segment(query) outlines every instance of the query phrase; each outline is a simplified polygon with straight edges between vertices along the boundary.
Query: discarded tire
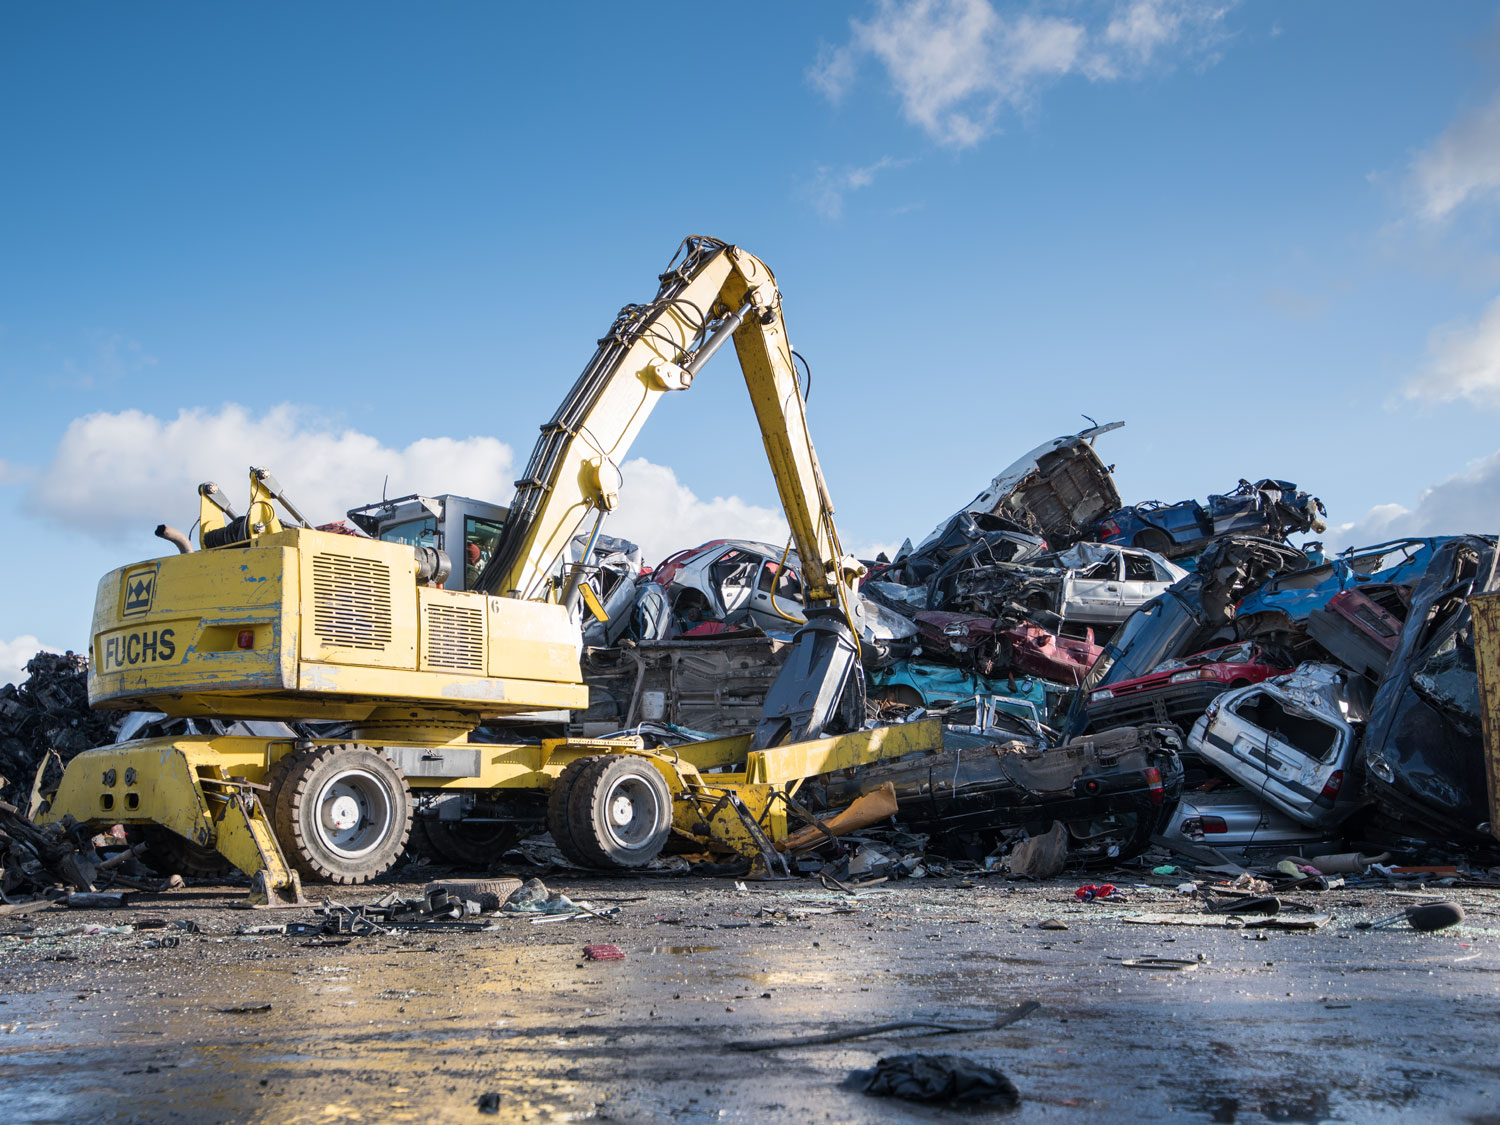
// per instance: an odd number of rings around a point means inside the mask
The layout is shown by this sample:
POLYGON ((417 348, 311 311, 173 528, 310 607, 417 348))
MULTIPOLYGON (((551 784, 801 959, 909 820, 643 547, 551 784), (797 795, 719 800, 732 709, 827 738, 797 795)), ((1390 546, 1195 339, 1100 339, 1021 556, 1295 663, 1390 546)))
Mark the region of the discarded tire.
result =
POLYGON ((672 796, 666 780, 650 761, 628 753, 587 758, 568 795, 568 824, 572 842, 588 865, 605 869, 641 867, 659 855, 670 834, 672 822, 672 796))
POLYGON ((441 891, 454 897, 477 902, 483 911, 490 912, 496 910, 522 886, 522 880, 515 878, 500 878, 487 880, 442 880, 427 884, 423 889, 423 894, 428 895, 435 891, 441 891))
POLYGON ((411 833, 412 799, 405 776, 382 755, 359 745, 343 744, 317 747, 292 756, 275 803, 274 822, 276 834, 289 861, 308 879, 344 884, 361 884, 387 871, 401 857, 411 833))

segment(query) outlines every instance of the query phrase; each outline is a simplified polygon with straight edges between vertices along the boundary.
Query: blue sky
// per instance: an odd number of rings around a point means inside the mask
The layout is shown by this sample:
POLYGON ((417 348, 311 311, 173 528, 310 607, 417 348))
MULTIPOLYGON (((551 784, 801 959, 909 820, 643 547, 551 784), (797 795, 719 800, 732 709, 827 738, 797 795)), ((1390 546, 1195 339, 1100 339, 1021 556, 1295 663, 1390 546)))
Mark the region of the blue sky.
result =
MULTIPOLYGON (((645 299, 682 236, 701 232, 743 244, 777 271, 792 340, 814 367, 810 417, 847 546, 871 548, 921 536, 1027 448, 1096 419, 1128 422, 1099 445, 1127 500, 1198 498, 1247 476, 1286 476, 1325 498, 1342 544, 1415 531, 1495 530, 1500 521, 1500 265, 1494 220, 1500 196, 1500 5, 1140 1, 776 4, 752 18, 729 5, 9 4, 0 9, 0 366, 10 423, 0 450, 0 511, 12 536, 1 563, 0 664, 38 646, 85 646, 95 581, 108 568, 161 553, 155 523, 192 524, 197 481, 216 478, 240 496, 247 465, 267 463, 308 513, 326 519, 381 492, 454 490, 503 500, 537 433, 621 304, 645 299)), ((777 534, 776 496, 737 370, 726 352, 687 395, 662 407, 637 443, 615 532, 639 537, 653 555, 723 533, 777 534)))

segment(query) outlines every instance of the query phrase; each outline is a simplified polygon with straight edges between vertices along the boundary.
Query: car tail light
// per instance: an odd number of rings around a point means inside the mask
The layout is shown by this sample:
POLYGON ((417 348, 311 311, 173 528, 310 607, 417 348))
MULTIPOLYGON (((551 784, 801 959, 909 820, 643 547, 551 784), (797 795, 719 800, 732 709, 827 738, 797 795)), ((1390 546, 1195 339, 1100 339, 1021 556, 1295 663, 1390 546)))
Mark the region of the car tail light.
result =
POLYGON ((1147 781, 1150 798, 1153 804, 1159 805, 1163 804, 1163 785, 1160 770, 1156 767, 1149 767, 1144 770, 1144 774, 1147 781))
POLYGON ((1099 535, 1101 539, 1110 538, 1119 535, 1120 529, 1117 521, 1111 520, 1105 521, 1099 525, 1099 535))
POLYGON ((237 647, 241 649, 250 649, 254 647, 254 634, 253 630, 247 629, 238 631, 237 642, 237 647))
POLYGON ((1201 816, 1199 819, 1202 833, 1206 835, 1211 834, 1226 834, 1228 830, 1227 822, 1222 818, 1215 816, 1201 816))
POLYGON ((1342 787, 1344 779, 1344 771, 1339 770, 1331 774, 1316 800, 1318 804, 1327 807, 1332 807, 1342 787))
POLYGON ((1106 689, 1093 692, 1090 696, 1090 703, 1099 703, 1110 700, 1114 698, 1114 692, 1106 689))
POLYGON ((1202 678, 1203 672, 1197 669, 1193 669, 1174 673, 1169 677, 1169 683, 1173 684, 1189 682, 1202 678))

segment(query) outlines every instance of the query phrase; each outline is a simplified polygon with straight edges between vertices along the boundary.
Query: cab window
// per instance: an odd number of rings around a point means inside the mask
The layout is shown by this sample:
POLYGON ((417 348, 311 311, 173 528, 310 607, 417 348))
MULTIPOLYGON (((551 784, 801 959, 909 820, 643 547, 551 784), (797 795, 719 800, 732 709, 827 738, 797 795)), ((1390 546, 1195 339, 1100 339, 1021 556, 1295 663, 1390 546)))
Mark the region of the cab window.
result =
POLYGON ((434 518, 429 517, 407 521, 384 528, 379 537, 382 542, 399 543, 415 547, 435 545, 436 525, 434 518))
POLYGON ((464 547, 462 564, 464 568, 463 589, 473 589, 480 574, 497 547, 502 529, 502 523, 465 516, 464 527, 464 547))

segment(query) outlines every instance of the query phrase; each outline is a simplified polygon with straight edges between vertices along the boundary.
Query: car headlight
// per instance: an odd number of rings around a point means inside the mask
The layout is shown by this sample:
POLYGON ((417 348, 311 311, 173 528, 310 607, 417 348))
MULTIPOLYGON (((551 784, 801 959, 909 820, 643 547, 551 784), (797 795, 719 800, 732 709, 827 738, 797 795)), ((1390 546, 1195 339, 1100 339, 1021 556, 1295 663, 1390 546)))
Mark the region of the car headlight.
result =
POLYGON ((1189 682, 1202 678, 1203 674, 1201 670, 1188 670, 1174 673, 1170 676, 1169 683, 1174 684, 1189 682))
POLYGON ((1113 691, 1105 689, 1093 692, 1090 697, 1090 703, 1098 703, 1113 699, 1114 695, 1113 691))

